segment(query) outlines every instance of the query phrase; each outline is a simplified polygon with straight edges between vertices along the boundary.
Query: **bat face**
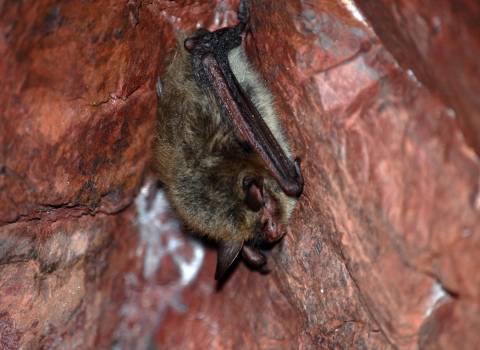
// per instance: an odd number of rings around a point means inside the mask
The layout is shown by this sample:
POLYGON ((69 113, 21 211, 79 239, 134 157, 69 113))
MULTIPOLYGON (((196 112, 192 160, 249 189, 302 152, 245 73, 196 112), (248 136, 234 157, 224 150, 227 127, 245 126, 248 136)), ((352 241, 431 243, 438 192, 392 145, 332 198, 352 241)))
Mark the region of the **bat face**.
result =
POLYGON ((160 92, 158 116, 155 128, 155 165, 160 180, 164 183, 169 200, 185 226, 197 234, 213 238, 218 242, 219 248, 216 279, 222 276, 241 251, 244 258, 252 265, 265 271, 266 257, 255 248, 262 242, 272 243, 281 238, 285 231, 296 201, 303 188, 303 179, 299 170, 298 162, 294 162, 274 108, 272 96, 257 75, 251 68, 240 46, 241 39, 238 35, 244 28, 248 19, 248 4, 242 2, 239 8, 239 17, 242 21, 239 25, 186 39, 178 48, 163 80, 163 85, 156 88, 160 92))

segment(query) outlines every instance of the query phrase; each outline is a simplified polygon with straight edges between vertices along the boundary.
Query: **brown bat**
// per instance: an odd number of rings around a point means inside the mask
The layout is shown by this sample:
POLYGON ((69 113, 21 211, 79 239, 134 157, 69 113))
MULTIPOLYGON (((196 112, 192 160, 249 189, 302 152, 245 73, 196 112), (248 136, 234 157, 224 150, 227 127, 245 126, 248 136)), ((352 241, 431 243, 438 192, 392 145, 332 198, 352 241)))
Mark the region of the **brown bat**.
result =
POLYGON ((215 279, 222 277, 241 251, 244 258, 250 265, 266 272, 267 257, 257 248, 262 242, 273 243, 283 236, 297 199, 303 191, 303 181, 298 159, 294 160, 275 110, 272 96, 258 76, 252 69, 241 47, 242 38, 239 36, 246 26, 249 18, 248 0, 243 0, 238 7, 239 24, 212 32, 202 30, 196 36, 185 39, 183 47, 179 45, 163 80, 163 85, 158 81, 159 108, 155 132, 155 165, 159 178, 165 186, 167 196, 184 225, 197 234, 213 238, 218 244, 218 257, 215 279))

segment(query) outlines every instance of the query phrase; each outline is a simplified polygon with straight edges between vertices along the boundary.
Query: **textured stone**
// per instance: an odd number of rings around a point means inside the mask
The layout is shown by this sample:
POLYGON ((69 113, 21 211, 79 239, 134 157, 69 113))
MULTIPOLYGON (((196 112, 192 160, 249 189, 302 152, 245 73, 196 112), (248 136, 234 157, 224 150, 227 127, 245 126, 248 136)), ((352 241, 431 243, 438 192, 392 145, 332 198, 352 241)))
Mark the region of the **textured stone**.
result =
POLYGON ((7 1, 0 4, 0 79, 4 89, 0 102, 0 348, 13 349, 63 348, 94 349, 144 349, 167 348, 196 349, 329 349, 333 348, 400 349, 474 348, 478 344, 480 239, 479 159, 470 145, 477 149, 475 67, 477 47, 475 22, 466 30, 465 24, 478 10, 472 2, 454 11, 446 0, 429 8, 415 2, 376 2, 377 9, 366 1, 357 1, 372 22, 375 33, 348 2, 251 1, 250 31, 246 39, 247 53, 273 93, 294 152, 300 158, 306 185, 285 238, 268 252, 274 269, 268 276, 249 270, 240 259, 224 282, 213 281, 216 259, 215 246, 182 233, 149 169, 156 101, 154 81, 165 69, 180 30, 192 32, 201 27, 213 29, 236 23, 236 2, 180 1, 134 2, 67 2, 39 0, 35 4, 7 1), (416 17, 436 25, 439 34, 426 30, 416 17), (451 64, 452 54, 459 51, 459 65, 451 64), (460 40, 451 43, 452 33, 458 30, 460 40), (440 48, 442 55, 429 54, 440 48))
POLYGON ((465 0, 456 1, 450 0, 402 0, 381 0, 373 2, 366 0, 355 0, 368 19, 385 46, 405 68, 411 69, 417 78, 434 93, 439 95, 448 107, 453 108, 461 128, 469 145, 475 149, 476 153, 480 155, 480 122, 478 116, 480 112, 480 80, 473 78, 480 76, 480 63, 478 59, 480 52, 480 7, 478 2, 465 0))
POLYGON ((3 91, 0 100, 1 159, 0 180, 1 201, 0 222, 11 222, 41 218, 57 208, 62 208, 62 215, 80 215, 93 211, 115 212, 125 207, 136 192, 149 157, 148 149, 156 102, 153 87, 155 65, 149 64, 159 53, 159 47, 152 44, 157 36, 155 31, 144 31, 144 26, 151 22, 153 14, 146 12, 147 18, 139 13, 140 3, 116 7, 115 3, 101 2, 93 4, 81 2, 41 1, 29 5, 19 2, 7 1, 2 7, 2 33, 0 69, 3 91))
POLYGON ((477 303, 473 303, 469 301, 460 300, 447 303, 434 311, 427 319, 420 329, 419 338, 420 349, 465 349, 469 348, 474 349, 480 341, 480 334, 478 331, 480 324, 478 315, 480 311, 477 303))

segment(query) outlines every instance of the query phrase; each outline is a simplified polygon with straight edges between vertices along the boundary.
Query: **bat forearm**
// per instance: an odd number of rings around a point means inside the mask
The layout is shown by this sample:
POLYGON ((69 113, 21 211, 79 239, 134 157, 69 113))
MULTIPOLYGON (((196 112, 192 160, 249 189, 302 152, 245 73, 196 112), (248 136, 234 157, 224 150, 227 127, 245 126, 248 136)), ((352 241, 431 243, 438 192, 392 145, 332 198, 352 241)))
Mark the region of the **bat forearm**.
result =
POLYGON ((201 61, 203 66, 206 70, 206 75, 216 96, 224 110, 241 134, 253 147, 260 155, 264 161, 267 168, 285 193, 290 196, 296 197, 300 195, 303 189, 303 178, 298 166, 293 163, 286 155, 266 124, 261 115, 245 93, 233 74, 229 72, 233 78, 234 84, 229 84, 227 77, 222 70, 218 61, 214 54, 210 52, 204 55, 201 61), (235 96, 239 96, 238 100, 235 96))

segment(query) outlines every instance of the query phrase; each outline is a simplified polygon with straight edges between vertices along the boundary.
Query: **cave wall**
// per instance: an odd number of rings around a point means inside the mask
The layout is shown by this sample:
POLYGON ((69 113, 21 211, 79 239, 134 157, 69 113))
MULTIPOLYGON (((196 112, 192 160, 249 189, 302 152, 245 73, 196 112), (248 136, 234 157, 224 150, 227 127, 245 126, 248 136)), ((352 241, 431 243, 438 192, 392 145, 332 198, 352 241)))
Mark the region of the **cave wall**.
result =
POLYGON ((216 259, 215 247, 183 233, 151 171, 151 144, 156 104, 155 79, 163 74, 179 32, 191 32, 203 27, 211 30, 236 23, 237 1, 71 2, 43 0, 33 2, 0 1, 0 79, 3 89, 0 106, 0 348, 13 349, 62 348, 181 349, 328 349, 332 348, 403 349, 471 348, 480 341, 479 208, 478 67, 480 6, 470 2, 443 1, 429 7, 416 1, 357 1, 358 9, 350 1, 251 1, 250 31, 247 53, 273 93, 294 152, 300 157, 306 185, 285 238, 269 252, 275 270, 266 276, 250 270, 240 260, 226 280, 218 284, 213 278, 216 259))

